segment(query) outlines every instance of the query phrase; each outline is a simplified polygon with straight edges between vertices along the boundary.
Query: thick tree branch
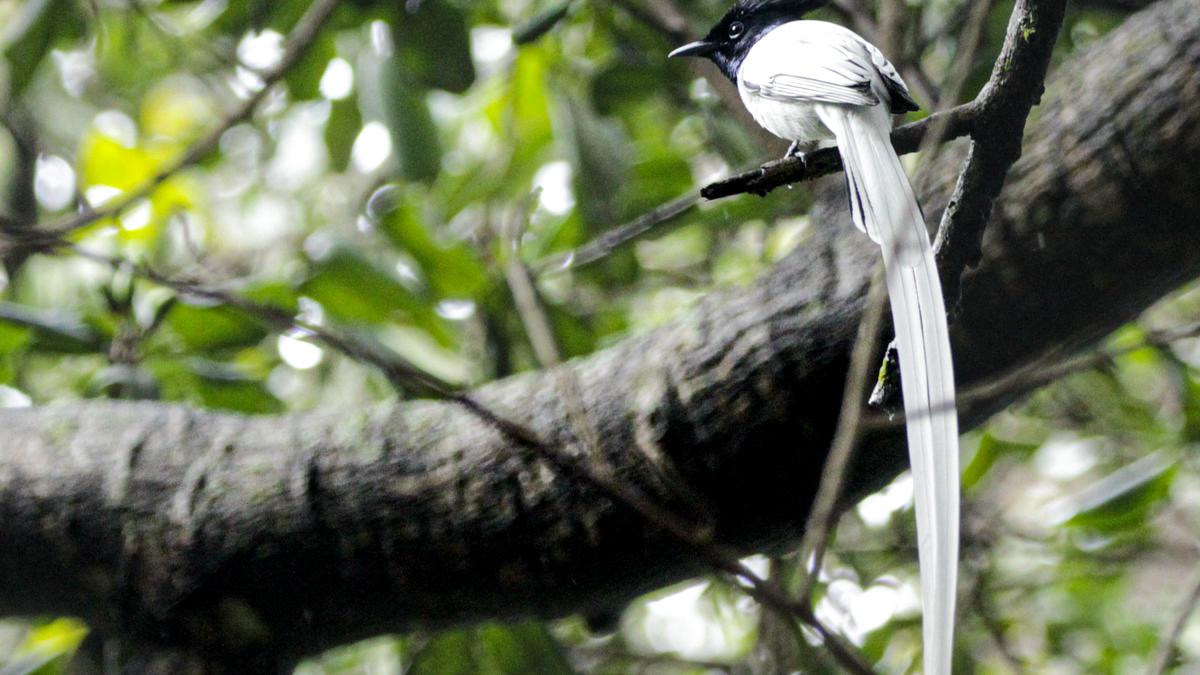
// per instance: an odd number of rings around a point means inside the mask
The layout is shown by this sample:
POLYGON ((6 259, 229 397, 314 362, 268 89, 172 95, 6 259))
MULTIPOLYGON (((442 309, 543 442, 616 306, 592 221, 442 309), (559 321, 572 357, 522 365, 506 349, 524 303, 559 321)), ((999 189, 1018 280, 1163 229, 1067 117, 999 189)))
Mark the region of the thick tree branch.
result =
POLYGON ((1032 109, 1041 100, 1046 74, 1064 17, 1066 0, 1017 0, 1012 13, 1004 46, 989 80, 976 99, 980 113, 971 131, 972 144, 967 161, 942 218, 935 245, 945 295, 951 305, 959 295, 962 272, 982 257, 980 247, 994 202, 1002 189, 1010 169, 1021 155, 1026 123, 1032 109))
MULTIPOLYGON (((706 568, 685 545, 590 485, 544 461, 456 404, 421 402, 270 418, 244 418, 164 405, 90 403, 0 412, 0 615, 74 614, 104 633, 226 659, 231 671, 262 670, 355 638, 419 626, 431 627, 489 617, 548 616, 618 605, 633 595, 706 568)), ((1200 231, 1193 226, 1200 193, 1200 17, 1197 0, 1163 0, 1063 68, 1030 125, 1026 148, 997 204, 979 266, 970 272, 953 340, 961 385, 982 383, 1055 349, 1065 355, 1102 337, 1181 282, 1200 276, 1200 231)), ((794 546, 816 490, 836 420, 850 353, 876 251, 846 224, 815 231, 812 240, 754 286, 711 296, 676 323, 573 363, 587 411, 598 427, 605 461, 622 481, 670 507, 680 507, 655 467, 668 464, 709 502, 718 542, 742 552, 794 546)), ((474 393, 481 402, 569 452, 580 453, 551 373, 535 373, 489 385, 474 393)), ((851 499, 885 484, 906 466, 899 429, 868 433, 847 480, 851 499)), ((1007 389, 979 402, 962 421, 968 428, 1021 394, 1007 389)))

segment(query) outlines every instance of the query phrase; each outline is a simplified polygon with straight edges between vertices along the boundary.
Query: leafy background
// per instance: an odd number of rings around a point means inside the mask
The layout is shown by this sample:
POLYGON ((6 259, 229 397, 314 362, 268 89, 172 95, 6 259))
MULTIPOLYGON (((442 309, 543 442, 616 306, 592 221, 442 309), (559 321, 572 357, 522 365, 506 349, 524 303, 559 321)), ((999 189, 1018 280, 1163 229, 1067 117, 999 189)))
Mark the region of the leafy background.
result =
MULTIPOLYGON (((692 208, 651 234, 587 266, 559 270, 546 262, 649 210, 771 153, 724 108, 709 82, 665 56, 673 42, 618 2, 506 0, 374 2, 342 2, 307 54, 250 118, 232 125, 204 161, 176 173, 117 217, 103 219, 70 235, 79 247, 220 289, 384 347, 452 384, 471 385, 538 366, 503 273, 514 258, 534 268, 558 344, 566 356, 582 355, 671 319, 711 289, 745 284, 806 239, 809 193, 799 189, 692 208)), ((1182 292, 1112 339, 1122 355, 1042 391, 965 438, 966 528, 958 672, 1129 673, 1147 667, 1176 611, 1196 583, 1200 474, 1191 450, 1200 438, 1200 341, 1136 349, 1150 328, 1186 324, 1200 316, 1200 290, 1182 292)), ((58 222, 142 186, 232 113, 280 58, 307 2, 283 1, 11 0, 0 3, 4 131, 0 135, 0 203, 6 228, 58 222)), ((398 395, 385 376, 292 330, 282 332, 237 308, 176 293, 103 261, 66 252, 32 257, 0 251, 0 406, 23 406, 92 398, 152 399, 254 414, 361 405, 398 395)), ((593 631, 580 616, 553 623, 491 624, 445 633, 385 637, 332 652, 300 666, 302 673, 763 673, 765 658, 799 659, 805 673, 837 672, 814 641, 781 645, 755 603, 719 579, 699 579, 655 593, 630 605, 611 630, 593 631)), ((817 614, 848 636, 885 673, 919 669, 919 624, 910 479, 905 476, 846 515, 817 590, 817 614)), ((0 665, 5 673, 64 673, 87 637, 87 627, 63 616, 0 622, 0 665)), ((969 3, 958 0, 909 1, 910 22, 901 43, 934 83, 945 79, 969 3)), ((1123 15, 1082 2, 1071 11, 1060 51, 1064 57, 1117 25, 1123 15)), ((996 2, 966 95, 987 79, 1012 2, 996 2)), ((1200 659, 1200 621, 1188 621, 1172 648, 1185 660, 1200 659)), ((723 1, 680 2, 693 26, 705 26, 722 12, 723 1)), ((753 559, 752 568, 794 580, 798 561, 753 559)))

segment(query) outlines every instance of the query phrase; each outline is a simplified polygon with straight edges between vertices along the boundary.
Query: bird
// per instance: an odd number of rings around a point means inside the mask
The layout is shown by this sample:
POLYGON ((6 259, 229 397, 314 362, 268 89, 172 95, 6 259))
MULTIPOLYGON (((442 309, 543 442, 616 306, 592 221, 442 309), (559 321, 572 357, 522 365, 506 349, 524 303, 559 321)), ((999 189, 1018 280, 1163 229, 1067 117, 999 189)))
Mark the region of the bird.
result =
POLYGON ((834 140, 842 160, 853 223, 881 247, 896 339, 906 420, 906 433, 914 486, 923 619, 923 662, 925 675, 944 675, 951 672, 958 564, 960 491, 958 429, 953 368, 944 298, 924 217, 902 165, 890 142, 891 116, 919 109, 900 74, 877 47, 847 28, 828 22, 802 18, 827 3, 823 0, 738 0, 704 38, 673 50, 668 56, 708 58, 736 85, 742 101, 756 122, 774 135, 792 143, 787 154, 803 157, 800 151, 834 140))

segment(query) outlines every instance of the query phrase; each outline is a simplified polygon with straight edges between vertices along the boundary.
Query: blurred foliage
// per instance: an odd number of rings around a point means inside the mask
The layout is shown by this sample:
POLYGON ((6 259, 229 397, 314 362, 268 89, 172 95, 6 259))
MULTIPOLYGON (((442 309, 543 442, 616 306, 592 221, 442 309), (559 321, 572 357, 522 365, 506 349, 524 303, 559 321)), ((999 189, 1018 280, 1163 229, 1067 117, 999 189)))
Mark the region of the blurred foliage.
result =
MULTIPOLYGON (((357 0, 345 3, 251 119, 230 125, 212 155, 159 183, 146 199, 73 235, 79 246, 242 296, 297 316, 303 323, 351 330, 456 383, 473 384, 537 366, 504 280, 502 263, 514 254, 531 264, 576 247, 713 177, 765 157, 765 149, 725 110, 709 84, 664 56, 673 44, 616 4, 574 0, 357 0)), ((1041 392, 967 437, 965 567, 958 672, 1128 673, 1144 668, 1193 570, 1200 539, 1200 475, 1190 450, 1200 439, 1200 341, 1138 350, 1041 392)), ((300 0, 9 0, 0 4, 4 132, 0 130, 0 212, 11 218, 56 222, 146 184, 229 114, 279 59, 307 3, 300 0)), ((254 414, 360 405, 396 395, 381 375, 312 341, 302 329, 283 334, 243 310, 176 294, 89 259, 64 255, 8 260, 0 279, 0 406, 89 398, 155 399, 254 414)), ((551 624, 493 624, 440 634, 396 636, 340 649, 301 665, 303 673, 746 673, 756 651, 774 648, 755 604, 720 580, 699 580, 651 594, 627 609, 614 635, 592 635, 578 618, 551 624)), ((537 285, 565 355, 582 355, 670 320, 710 289, 748 283, 807 238, 809 194, 796 190, 694 208, 649 237, 620 248, 595 265, 544 275, 537 285)), ((818 589, 818 613, 889 674, 920 667, 911 483, 902 478, 845 516, 818 589)), ((5 673, 63 673, 87 629, 66 619, 0 623, 0 668, 5 673)), ((970 4, 965 0, 909 0, 908 58, 936 84, 947 76, 970 4)), ((1123 20, 1118 12, 1075 3, 1057 59, 1090 43, 1123 20)), ((988 78, 1012 3, 996 5, 965 94, 969 96, 988 78)), ((1148 316, 1147 325, 1179 325, 1200 317, 1200 293, 1190 291, 1148 316)), ((837 672, 813 640, 793 647, 804 673, 837 672)), ((694 27, 704 27, 723 11, 724 0, 679 2, 694 27)), ((1181 660, 1200 662, 1200 622, 1191 621, 1176 646, 1181 660)), ((799 582, 797 562, 785 558, 772 566, 784 581, 799 582)), ((1145 331, 1133 326, 1113 340, 1117 347, 1139 345, 1145 331)))

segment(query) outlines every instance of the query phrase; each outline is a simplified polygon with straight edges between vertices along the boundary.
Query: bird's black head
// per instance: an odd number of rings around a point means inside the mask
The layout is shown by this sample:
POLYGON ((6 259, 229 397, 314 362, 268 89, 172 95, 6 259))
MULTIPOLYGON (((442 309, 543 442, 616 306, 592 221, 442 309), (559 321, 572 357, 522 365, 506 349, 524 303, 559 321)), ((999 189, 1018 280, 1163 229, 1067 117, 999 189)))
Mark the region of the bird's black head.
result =
POLYGON ((705 38, 679 48, 670 53, 669 57, 704 57, 714 62, 730 80, 736 82, 737 71, 749 50, 763 35, 781 24, 800 19, 805 14, 826 4, 828 0, 739 0, 713 28, 705 38))

